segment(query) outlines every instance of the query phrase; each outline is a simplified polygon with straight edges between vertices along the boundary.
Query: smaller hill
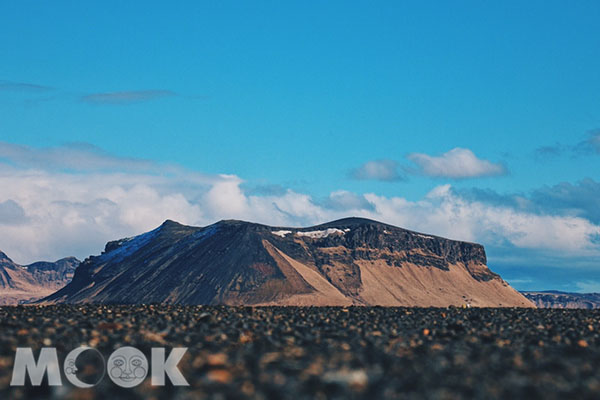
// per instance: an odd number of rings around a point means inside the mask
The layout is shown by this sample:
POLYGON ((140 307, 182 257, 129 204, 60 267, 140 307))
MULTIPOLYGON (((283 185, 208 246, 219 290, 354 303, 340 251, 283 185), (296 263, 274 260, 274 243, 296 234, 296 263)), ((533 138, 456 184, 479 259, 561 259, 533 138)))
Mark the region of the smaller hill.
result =
POLYGON ((36 262, 32 264, 24 266, 15 263, 4 253, 0 250, 0 305, 9 305, 20 304, 33 301, 46 296, 60 289, 70 282, 74 274, 76 268, 81 262, 74 257, 69 257, 61 259, 55 262, 36 262))
POLYGON ((567 308, 590 309, 600 308, 600 293, 575 293, 556 291, 530 291, 521 293, 535 304, 538 308, 567 308))

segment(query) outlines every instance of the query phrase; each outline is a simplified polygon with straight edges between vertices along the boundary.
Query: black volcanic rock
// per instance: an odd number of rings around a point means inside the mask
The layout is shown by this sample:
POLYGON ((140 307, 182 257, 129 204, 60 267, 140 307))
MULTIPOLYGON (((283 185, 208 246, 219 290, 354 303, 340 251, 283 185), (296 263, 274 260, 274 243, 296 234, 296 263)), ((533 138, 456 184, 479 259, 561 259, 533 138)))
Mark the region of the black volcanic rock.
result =
POLYGON ((410 231, 378 222, 360 218, 348 218, 308 228, 274 227, 234 220, 225 220, 206 227, 189 227, 169 220, 153 231, 135 237, 109 242, 101 255, 88 257, 78 268, 71 283, 43 300, 49 302, 83 303, 88 302, 119 303, 243 304, 322 305, 509 305, 532 306, 529 302, 487 268, 484 248, 479 244, 460 242, 410 231))
POLYGON ((572 308, 593 309, 600 308, 600 293, 573 293, 557 291, 531 291, 522 293, 540 308, 572 308))
POLYGON ((0 307, 0 359, 4 363, 0 373, 0 395, 1 399, 152 399, 161 400, 184 399, 275 399, 279 400, 348 399, 399 399, 416 400, 471 399, 475 400, 514 399, 538 400, 597 399, 600 386, 600 310, 579 310, 495 308, 297 307, 239 307, 160 305, 52 305, 44 307, 0 307), (149 379, 134 388, 120 388, 106 376, 98 385, 88 389, 80 389, 63 380, 63 386, 10 386, 15 347, 32 347, 36 356, 46 340, 56 347, 60 358, 71 350, 88 343, 107 359, 114 350, 125 345, 136 347, 149 357, 152 347, 181 347, 189 348, 177 366, 191 386, 153 386, 149 379))

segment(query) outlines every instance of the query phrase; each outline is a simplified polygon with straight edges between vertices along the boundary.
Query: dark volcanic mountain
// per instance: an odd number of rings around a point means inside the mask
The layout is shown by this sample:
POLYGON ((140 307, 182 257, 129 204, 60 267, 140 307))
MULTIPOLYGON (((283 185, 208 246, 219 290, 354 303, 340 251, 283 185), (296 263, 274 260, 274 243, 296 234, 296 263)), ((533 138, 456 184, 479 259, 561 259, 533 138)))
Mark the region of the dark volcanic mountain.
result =
POLYGON ((81 262, 73 257, 66 258, 53 262, 37 262, 26 266, 22 266, 15 263, 4 253, 0 251, 0 305, 12 304, 16 304, 41 298, 46 296, 65 286, 72 278, 76 268, 81 262))
POLYGON ((117 303, 161 303, 263 305, 342 305, 437 306, 460 305, 487 306, 534 306, 530 302, 487 268, 485 251, 481 245, 450 240, 414 232, 366 219, 349 218, 309 228, 278 228, 234 220, 222 221, 207 227, 189 227, 169 220, 153 231, 131 238, 109 242, 101 255, 87 258, 77 270, 71 283, 43 300, 50 303, 83 303, 94 302, 117 303))
POLYGON ((523 294, 540 308, 576 308, 589 309, 600 308, 600 293, 574 293, 555 291, 540 291, 536 292, 522 292, 523 294))

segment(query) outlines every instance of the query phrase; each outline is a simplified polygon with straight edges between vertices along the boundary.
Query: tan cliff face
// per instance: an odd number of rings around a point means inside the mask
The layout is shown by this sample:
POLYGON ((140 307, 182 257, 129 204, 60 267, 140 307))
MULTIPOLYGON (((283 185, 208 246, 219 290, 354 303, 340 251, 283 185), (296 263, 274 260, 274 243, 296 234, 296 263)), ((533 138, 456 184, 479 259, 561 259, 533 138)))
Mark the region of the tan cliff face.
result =
POLYGON ((73 257, 64 258, 55 262, 37 262, 29 265, 23 266, 16 264, 4 253, 0 251, 0 305, 13 305, 39 299, 49 295, 62 288, 72 279, 75 268, 79 265, 79 261, 73 257))
POLYGON ((218 304, 243 305, 311 305, 448 306, 533 307, 532 303, 487 268, 485 252, 481 245, 456 241, 418 233, 360 218, 349 218, 309 228, 280 228, 238 221, 222 221, 207 227, 200 228, 185 226, 168 221, 155 230, 139 236, 108 243, 103 254, 86 259, 77 270, 72 282, 43 301, 49 303, 66 302, 218 304))

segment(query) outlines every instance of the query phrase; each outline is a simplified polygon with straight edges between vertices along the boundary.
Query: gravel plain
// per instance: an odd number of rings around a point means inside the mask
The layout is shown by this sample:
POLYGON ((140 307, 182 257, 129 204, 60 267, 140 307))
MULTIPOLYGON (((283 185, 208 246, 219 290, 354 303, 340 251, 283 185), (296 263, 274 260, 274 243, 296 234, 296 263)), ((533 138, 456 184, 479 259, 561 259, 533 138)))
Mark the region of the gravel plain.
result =
MULTIPOLYGON (((0 398, 137 399, 227 399, 250 398, 279 399, 341 399, 364 398, 450 399, 465 398, 488 399, 600 399, 600 310, 514 309, 484 308, 280 307, 238 307, 139 305, 60 305, 0 307, 0 398), (61 362, 69 351, 83 345, 94 347, 107 359, 115 349, 125 346, 136 346, 150 359, 151 347, 188 347, 188 352, 178 364, 190 387, 152 386, 149 378, 132 389, 121 388, 105 377, 92 389, 75 388, 63 378, 64 386, 16 387, 10 385, 16 347, 56 347, 61 362)), ((88 365, 86 373, 100 373, 88 365)))

